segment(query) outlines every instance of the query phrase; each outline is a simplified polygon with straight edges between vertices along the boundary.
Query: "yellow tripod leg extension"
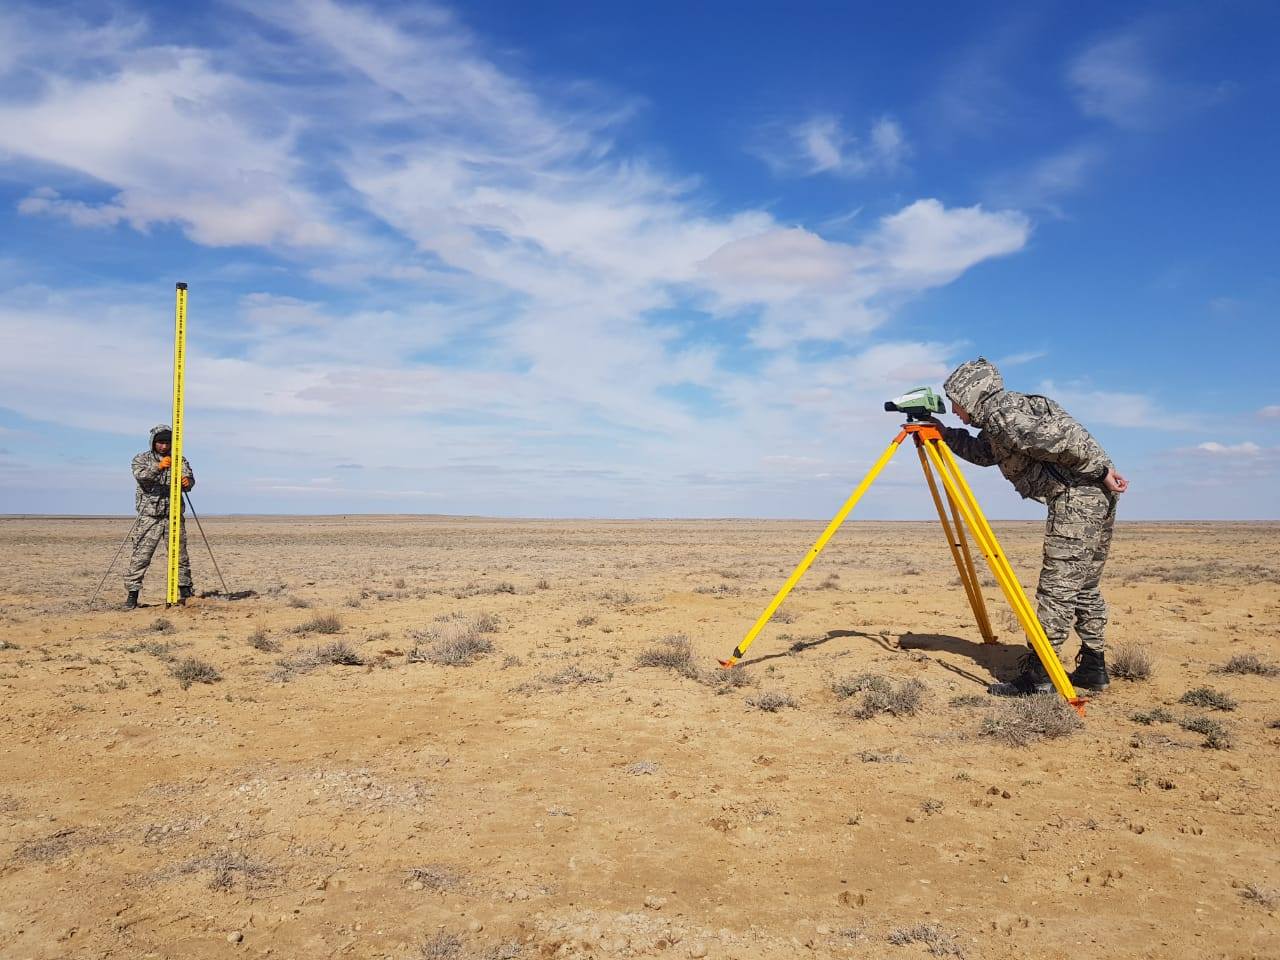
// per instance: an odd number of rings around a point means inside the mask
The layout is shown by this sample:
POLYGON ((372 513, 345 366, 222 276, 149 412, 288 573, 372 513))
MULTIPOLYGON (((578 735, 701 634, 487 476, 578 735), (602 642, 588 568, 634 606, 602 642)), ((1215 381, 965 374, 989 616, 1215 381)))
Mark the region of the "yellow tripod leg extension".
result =
POLYGON ((925 477, 961 581, 984 642, 989 644, 996 642, 989 620, 976 571, 969 553, 966 540, 954 502, 947 494, 953 510, 953 517, 949 519, 921 441, 917 441, 917 451, 925 477), (953 528, 952 519, 956 522, 953 528))
POLYGON ((1028 599, 960 470, 954 456, 943 440, 939 439, 925 444, 927 452, 946 488, 974 535, 1006 597, 1054 686, 1063 697, 1083 715, 1085 701, 1077 695, 1059 659, 1053 649, 1028 599))
POLYGON ((182 487, 182 450, 184 399, 186 323, 187 313, 187 284, 179 282, 176 286, 173 400, 170 455, 171 459, 167 553, 167 586, 166 603, 171 606, 180 603, 180 590, 178 582, 181 545, 182 487))
POLYGON ((888 447, 830 522, 823 532, 733 652, 729 658, 719 661, 722 667, 731 668, 744 656, 747 649, 771 618, 790 592, 845 520, 869 487, 900 447, 908 433, 904 430, 888 447))

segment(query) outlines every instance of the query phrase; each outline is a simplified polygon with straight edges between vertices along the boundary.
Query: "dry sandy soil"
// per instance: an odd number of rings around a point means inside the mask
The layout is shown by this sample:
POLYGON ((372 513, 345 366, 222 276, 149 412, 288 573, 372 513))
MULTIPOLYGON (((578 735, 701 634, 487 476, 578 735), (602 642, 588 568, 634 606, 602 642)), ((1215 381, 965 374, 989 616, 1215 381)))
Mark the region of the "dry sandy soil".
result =
MULTIPOLYGON (((0 957, 385 958, 703 957, 1234 958, 1280 956, 1280 677, 1265 672, 1280 661, 1280 526, 1122 524, 1105 585, 1113 612, 1112 644, 1138 644, 1155 664, 1149 680, 1119 681, 1090 703, 1083 728, 1018 747, 991 733, 1017 734, 981 686, 1013 665, 1022 643, 989 581, 986 593, 1006 646, 982 646, 937 524, 847 524, 732 675, 716 669, 820 530, 821 524, 769 522, 550 522, 358 517, 205 519, 230 589, 258 594, 240 599, 212 596, 166 611, 159 556, 138 611, 124 612, 118 568, 94 609, 86 604, 129 520, 0 519, 0 957), (876 712, 876 691, 852 680, 868 672, 888 679, 892 713, 876 712), (1220 667, 1247 653, 1261 673, 1224 673, 1220 667), (1224 695, 1179 702, 1198 686, 1224 695)), ((996 525, 1023 583, 1035 577, 1041 531, 1033 524, 996 525)), ((217 585, 199 540, 192 547, 199 588, 217 585)))

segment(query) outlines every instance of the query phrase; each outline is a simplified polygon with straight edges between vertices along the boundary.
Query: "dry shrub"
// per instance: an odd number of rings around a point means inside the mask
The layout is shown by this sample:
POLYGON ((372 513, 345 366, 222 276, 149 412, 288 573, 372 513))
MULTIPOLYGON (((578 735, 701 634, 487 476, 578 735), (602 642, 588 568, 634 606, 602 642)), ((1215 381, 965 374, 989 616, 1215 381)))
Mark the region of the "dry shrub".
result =
POLYGON ((797 708, 797 703, 791 695, 783 691, 765 691, 755 697, 747 699, 747 703, 756 709, 766 712, 777 712, 784 708, 797 708))
POLYGON ((1223 750, 1232 748, 1230 732, 1221 722, 1208 717, 1200 717, 1186 716, 1179 722, 1182 729, 1203 735, 1205 739, 1202 744, 1206 748, 1223 750))
POLYGON ((842 700, 861 694, 859 701, 849 713, 857 719, 867 719, 880 714, 889 714, 897 717, 914 715, 922 704, 927 688, 922 682, 914 678, 903 681, 895 686, 888 678, 875 674, 866 673, 834 681, 832 691, 842 700))
POLYGON ((188 657, 170 666, 170 674, 179 681, 182 689, 187 689, 194 683, 212 684, 221 680, 221 675, 217 669, 211 665, 195 658, 188 657))
POLYGON ((910 763, 909 758, 904 755, 888 751, 882 751, 864 750, 857 754, 858 758, 865 763, 910 763))
POLYGON ((279 642, 271 639, 266 628, 260 625, 251 633, 247 639, 247 644, 254 648, 261 651, 270 653, 279 652, 281 648, 279 642))
POLYGON ((439 890, 456 888, 462 881, 462 875, 448 867, 440 864, 430 864, 419 867, 411 868, 408 872, 408 882, 421 882, 427 889, 439 890))
POLYGON ((169 634, 176 632, 176 628, 172 622, 166 618, 161 617, 154 620, 150 626, 151 630, 158 633, 169 634))
POLYGON ((1225 664, 1213 670, 1217 673, 1248 675, 1254 675, 1268 677, 1280 676, 1280 666, 1263 660, 1255 654, 1236 654, 1225 664))
POLYGON ((659 769, 659 765, 655 762, 649 761, 636 761, 626 767, 626 772, 633 776, 653 775, 657 773, 659 769))
POLYGON ((1119 644, 1115 649, 1107 664, 1110 675, 1125 680, 1136 681, 1149 679, 1153 672, 1153 660, 1147 647, 1134 644, 1119 644))
POLYGON ((460 956, 462 948, 462 940, 455 934, 444 931, 440 931, 421 944, 419 954, 420 960, 457 960, 460 956))
POLYGON ((310 608, 312 605, 310 601, 296 596, 290 596, 286 602, 289 607, 303 609, 310 608))
POLYGON ((493 651, 494 645, 487 635, 497 628, 497 620, 487 614, 476 617, 456 614, 439 617, 423 631, 415 631, 411 635, 418 643, 408 655, 409 662, 427 662, 449 666, 467 666, 479 658, 493 651))
POLYGON ((887 937, 889 943, 900 946, 916 943, 923 945, 932 956, 944 956, 963 957, 963 952, 954 935, 946 932, 939 924, 930 923, 916 925, 906 928, 898 928, 890 932, 887 937))
POLYGON ((1157 723, 1167 723, 1176 721, 1174 715, 1163 707, 1157 707, 1148 711, 1135 713, 1131 715, 1130 719, 1135 722, 1144 725, 1151 725, 1157 723))
POLYGON ((1246 901, 1257 905, 1267 910, 1275 909, 1280 903, 1280 892, 1272 888, 1263 887, 1252 882, 1248 882, 1240 890, 1240 896, 1246 901))
POLYGON ((1193 706, 1222 711, 1234 711, 1238 704, 1230 695, 1205 686, 1201 686, 1190 690, 1183 694, 1178 702, 1193 706))
POLYGON ((635 662, 637 667, 658 667, 668 669, 687 677, 696 679, 699 674, 694 663, 690 641, 684 634, 677 634, 660 639, 656 645, 641 652, 637 657, 635 662))
POLYGON ((144 642, 126 647, 125 651, 131 653, 144 652, 164 661, 171 661, 175 658, 172 653, 172 645, 166 642, 156 641, 144 641, 144 642))
POLYGON ((575 666, 570 666, 554 674, 544 678, 546 683, 558 689, 565 689, 586 684, 597 684, 606 682, 611 677, 607 674, 602 675, 584 671, 575 666))
POLYGON ((344 665, 359 666, 364 664, 364 660, 350 645, 343 641, 335 641, 313 649, 310 655, 318 665, 344 665))
POLYGON ((1021 747, 1040 740, 1058 738, 1070 735, 1083 728, 1083 723, 1076 711, 1055 692, 1015 698, 999 705, 996 711, 982 720, 980 734, 1011 746, 1021 747))
POLYGON ((734 668, 711 670, 701 676, 701 682, 713 688, 718 696, 732 691, 752 686, 754 681, 750 674, 740 668, 734 668))
POLYGON ((342 620, 336 613, 327 613, 315 617, 293 628, 293 632, 300 633, 336 634, 342 631, 342 620))

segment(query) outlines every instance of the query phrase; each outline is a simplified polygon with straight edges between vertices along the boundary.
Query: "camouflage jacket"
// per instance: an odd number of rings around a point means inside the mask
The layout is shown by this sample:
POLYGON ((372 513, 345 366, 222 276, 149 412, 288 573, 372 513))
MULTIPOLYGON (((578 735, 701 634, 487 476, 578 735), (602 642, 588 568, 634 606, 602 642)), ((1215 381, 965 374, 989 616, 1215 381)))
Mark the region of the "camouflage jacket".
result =
POLYGON ((1112 465, 1104 450, 1085 428, 1052 399, 1005 390, 997 368, 983 357, 960 366, 948 379, 943 389, 950 398, 969 413, 972 424, 981 430, 975 437, 962 428, 943 427, 941 431, 950 448, 962 459, 980 466, 996 465, 1024 498, 1047 501, 1068 487, 1099 484, 1112 465))
MULTIPOLYGON (((159 433, 169 431, 168 424, 154 426, 150 432, 150 442, 147 450, 136 455, 132 461, 132 471, 137 483, 135 503, 138 516, 154 517, 169 516, 170 470, 156 468, 161 457, 154 452, 154 440, 159 433)), ((190 478, 194 487, 194 474, 185 456, 182 463, 183 476, 190 478)), ((181 506, 185 513, 185 503, 181 506)))

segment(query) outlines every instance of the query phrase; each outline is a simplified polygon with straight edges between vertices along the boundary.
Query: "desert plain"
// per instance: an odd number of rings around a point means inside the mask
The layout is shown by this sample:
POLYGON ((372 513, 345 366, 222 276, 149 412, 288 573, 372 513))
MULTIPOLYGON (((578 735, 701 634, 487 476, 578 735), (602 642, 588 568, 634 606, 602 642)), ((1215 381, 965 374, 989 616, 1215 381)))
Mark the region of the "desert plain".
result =
MULTIPOLYGON (((984 592, 1001 645, 983 645, 937 524, 848 522, 732 673, 718 668, 820 531, 822 523, 747 521, 551 521, 358 516, 203 518, 229 591, 224 593, 194 526, 189 530, 199 598, 166 610, 162 551, 149 574, 140 610, 123 611, 119 563, 94 607, 87 603, 130 519, 0 518, 0 956, 7 958, 374 958, 452 960, 531 958, 1280 958, 1280 524, 1120 523, 1103 588, 1111 607, 1110 645, 1130 675, 1089 701, 1082 724, 1050 702, 1023 716, 986 696, 984 684, 1013 671, 1024 641, 989 577, 984 592)), ((1023 585, 1035 586, 1041 525, 995 524, 1023 585)))

